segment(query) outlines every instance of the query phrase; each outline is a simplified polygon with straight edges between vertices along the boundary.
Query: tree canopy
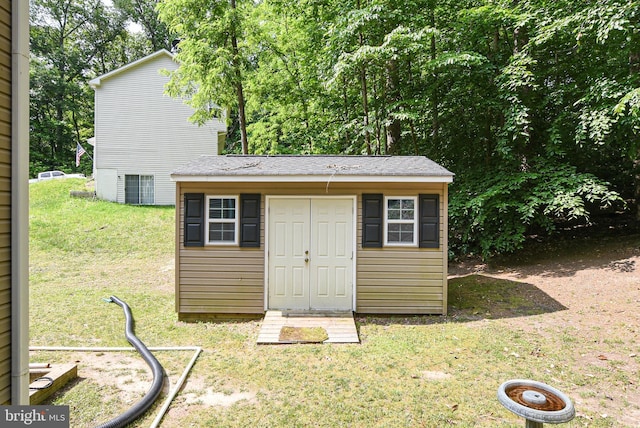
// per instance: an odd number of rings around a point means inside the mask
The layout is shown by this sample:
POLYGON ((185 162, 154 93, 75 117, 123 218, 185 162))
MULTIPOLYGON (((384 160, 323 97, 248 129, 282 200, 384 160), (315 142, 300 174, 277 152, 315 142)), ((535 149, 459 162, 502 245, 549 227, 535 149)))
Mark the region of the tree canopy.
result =
MULTIPOLYGON (((140 40, 126 31, 126 20, 141 24, 147 49, 156 49, 174 38, 179 40, 177 57, 181 66, 173 75, 167 92, 184 98, 197 110, 192 120, 201 123, 215 116, 229 118, 227 152, 265 154, 289 153, 318 154, 426 155, 457 174, 450 188, 450 245, 454 253, 476 253, 485 256, 517 250, 529 234, 550 232, 559 224, 589 223, 595 212, 625 208, 623 200, 633 201, 626 209, 636 210, 640 192, 640 3, 626 0, 581 1, 397 0, 114 0, 114 9, 99 8, 100 0, 31 0, 37 11, 73 5, 96 16, 86 21, 113 31, 84 37, 97 52, 93 59, 74 52, 86 44, 66 48, 65 61, 77 60, 85 66, 78 73, 57 64, 58 49, 39 40, 59 40, 43 35, 62 26, 53 19, 32 19, 32 47, 36 60, 32 72, 32 145, 54 151, 82 133, 90 134, 90 102, 47 107, 47 100, 78 100, 86 90, 86 77, 108 64, 110 68, 139 50, 140 40), (62 141, 50 147, 53 134, 62 141), (65 97, 46 95, 61 90, 65 97), (71 126, 74 117, 83 125, 71 126), (57 81, 50 90, 45 83, 57 81)), ((49 152, 37 149, 31 163, 48 158, 49 152)))
MULTIPOLYGON (((109 7, 101 0, 30 0, 30 172, 32 176, 43 170, 60 169, 66 171, 75 171, 75 152, 78 143, 90 151, 86 143, 87 139, 93 136, 93 92, 87 83, 90 79, 113 70, 152 52, 160 46, 166 47, 168 29, 153 15, 147 16, 151 24, 142 27, 143 32, 133 33, 127 30, 127 24, 144 22, 145 18, 135 14, 135 5, 145 5, 145 12, 154 11, 150 0, 116 0, 113 7, 109 7)), ((80 167, 81 173, 92 174, 91 163, 83 161, 80 167)))

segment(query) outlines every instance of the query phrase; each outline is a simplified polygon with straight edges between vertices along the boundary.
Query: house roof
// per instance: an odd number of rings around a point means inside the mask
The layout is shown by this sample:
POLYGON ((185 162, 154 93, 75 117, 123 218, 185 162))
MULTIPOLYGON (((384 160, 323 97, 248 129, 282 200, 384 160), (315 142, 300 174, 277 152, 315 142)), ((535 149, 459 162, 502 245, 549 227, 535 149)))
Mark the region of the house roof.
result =
POLYGON ((351 156, 329 155, 279 155, 275 156, 229 155, 219 156, 203 155, 172 172, 171 177, 176 182, 238 182, 291 181, 314 182, 320 181, 349 182, 452 182, 454 174, 438 164, 423 156, 351 156))
POLYGON ((89 85, 94 89, 101 86, 103 81, 125 72, 129 70, 151 61, 159 57, 166 56, 171 59, 175 59, 174 55, 165 49, 162 49, 147 56, 137 60, 117 69, 110 72, 97 77, 89 81, 89 85))

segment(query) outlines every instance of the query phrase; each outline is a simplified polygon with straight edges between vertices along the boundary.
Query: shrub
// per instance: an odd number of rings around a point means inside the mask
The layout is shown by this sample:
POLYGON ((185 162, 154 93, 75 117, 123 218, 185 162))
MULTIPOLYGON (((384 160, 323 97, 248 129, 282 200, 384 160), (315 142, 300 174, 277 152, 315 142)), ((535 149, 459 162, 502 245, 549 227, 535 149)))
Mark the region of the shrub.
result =
POLYGON ((553 231, 557 223, 569 221, 590 222, 590 210, 586 207, 605 208, 624 203, 619 194, 609 189, 609 184, 588 173, 580 173, 574 167, 540 162, 521 169, 509 169, 501 167, 487 171, 461 175, 451 187, 451 198, 449 207, 450 223, 450 250, 452 255, 477 254, 486 259, 494 255, 509 253, 522 247, 527 235, 534 230, 553 231))

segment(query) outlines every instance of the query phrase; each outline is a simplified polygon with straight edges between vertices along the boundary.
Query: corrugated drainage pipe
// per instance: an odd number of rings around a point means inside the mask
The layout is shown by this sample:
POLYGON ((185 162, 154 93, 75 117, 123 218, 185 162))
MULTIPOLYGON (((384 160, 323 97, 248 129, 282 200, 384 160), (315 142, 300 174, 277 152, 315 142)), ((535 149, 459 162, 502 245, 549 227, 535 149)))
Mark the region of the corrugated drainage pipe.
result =
POLYGON ((153 381, 149 390, 145 396, 126 411, 115 418, 98 426, 97 428, 120 428, 130 423, 142 415, 155 401, 161 394, 165 380, 165 373, 163 368, 159 362, 147 348, 135 335, 133 329, 134 321, 129 306, 115 296, 111 296, 108 300, 117 304, 122 307, 125 315, 125 335, 130 344, 138 351, 152 370, 153 374, 153 381))

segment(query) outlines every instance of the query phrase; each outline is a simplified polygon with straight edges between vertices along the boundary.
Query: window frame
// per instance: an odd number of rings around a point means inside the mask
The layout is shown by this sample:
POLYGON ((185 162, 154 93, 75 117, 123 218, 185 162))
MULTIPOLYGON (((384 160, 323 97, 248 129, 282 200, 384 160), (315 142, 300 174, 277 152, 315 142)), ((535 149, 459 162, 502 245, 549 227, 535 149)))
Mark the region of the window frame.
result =
POLYGON ((155 181, 155 174, 124 174, 124 203, 132 205, 155 205, 156 200, 155 199, 156 190, 155 181), (137 202, 127 202, 127 177, 137 177, 137 202), (151 181, 151 185, 152 197, 150 202, 142 202, 142 191, 143 187, 142 185, 143 178, 148 181, 151 181))
POLYGON ((240 241, 239 234, 240 215, 239 202, 239 195, 207 195, 205 199, 205 217, 204 215, 205 223, 205 245, 237 246, 238 246, 240 241), (234 219, 210 219, 210 200, 219 199, 223 200, 228 199, 234 200, 234 219), (210 225, 213 223, 234 223, 234 241, 214 241, 210 240, 210 225))
POLYGON ((383 222, 384 226, 383 235, 383 242, 384 246, 393 247, 418 247, 419 216, 418 197, 416 196, 388 196, 384 195, 384 207, 383 222), (393 219, 389 219, 389 200, 411 200, 413 203, 413 220, 393 219), (399 242, 389 241, 389 224, 413 224, 413 240, 410 242, 399 242))

